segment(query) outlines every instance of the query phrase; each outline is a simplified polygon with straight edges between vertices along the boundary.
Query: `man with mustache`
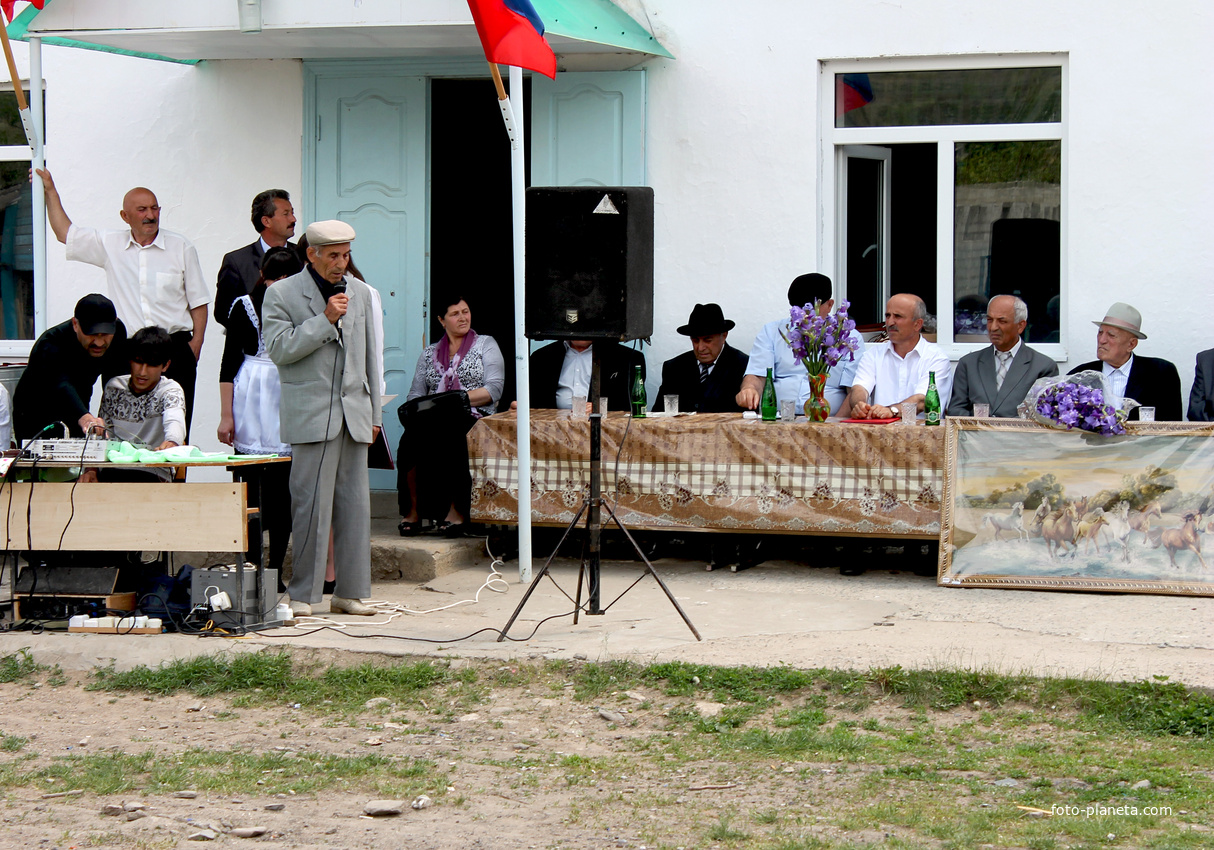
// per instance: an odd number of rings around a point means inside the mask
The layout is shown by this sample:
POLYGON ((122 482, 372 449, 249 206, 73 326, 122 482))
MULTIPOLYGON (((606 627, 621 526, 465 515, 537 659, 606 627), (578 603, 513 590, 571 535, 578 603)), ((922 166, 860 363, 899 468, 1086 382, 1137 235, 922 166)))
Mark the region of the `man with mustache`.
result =
POLYGON ((120 217, 128 228, 120 230, 100 230, 74 224, 66 213, 49 170, 36 169, 45 189, 47 217, 56 238, 66 245, 66 258, 103 267, 118 316, 131 332, 151 325, 167 329, 172 341, 171 368, 165 375, 178 382, 185 393, 187 426, 191 422, 197 366, 205 332, 210 294, 209 286, 204 281, 196 249, 186 237, 160 228, 160 207, 153 192, 140 186, 125 193, 120 217))
POLYGON ((916 294, 894 294, 887 302, 885 312, 885 326, 889 341, 868 347, 858 365, 849 398, 851 417, 859 419, 886 419, 900 417, 900 404, 907 402, 916 403, 918 411, 923 411, 930 373, 934 372, 942 410, 948 407, 951 388, 951 368, 948 356, 939 346, 924 339, 921 333, 927 312, 925 303, 916 294))
POLYGON ((269 249, 276 247, 296 247, 290 240, 295 234, 296 220, 288 191, 282 189, 270 189, 258 193, 252 201, 251 219, 258 236, 257 240, 248 245, 230 252, 223 257, 218 275, 214 308, 215 319, 226 328, 230 318, 232 306, 237 299, 252 292, 259 278, 262 260, 269 249))
MULTIPOLYGON (((122 322, 117 318, 114 304, 102 294, 89 294, 76 304, 73 318, 48 329, 36 341, 14 395, 14 429, 19 443, 36 436, 50 425, 62 422, 72 436, 81 437, 86 431, 104 427, 104 421, 90 413, 91 393, 99 375, 106 380, 126 370, 126 332, 122 322)), ((57 426, 46 437, 60 436, 62 429, 57 426)))

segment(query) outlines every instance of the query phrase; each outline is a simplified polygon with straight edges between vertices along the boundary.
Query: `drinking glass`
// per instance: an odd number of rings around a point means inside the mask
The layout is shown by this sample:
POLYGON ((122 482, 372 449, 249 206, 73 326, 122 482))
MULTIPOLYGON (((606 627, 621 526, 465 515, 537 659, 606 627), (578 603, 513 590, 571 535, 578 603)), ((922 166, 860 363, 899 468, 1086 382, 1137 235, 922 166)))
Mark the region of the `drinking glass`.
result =
POLYGON ((973 415, 978 418, 988 418, 990 415, 990 405, 987 403, 974 403, 973 408, 973 415))
POLYGON ((1139 408, 1139 421, 1146 422, 1151 422, 1155 421, 1155 407, 1141 406, 1139 408))
POLYGON ((917 403, 913 402, 904 402, 899 404, 901 419, 901 424, 906 425, 917 425, 917 403))
POLYGON ((669 415, 676 415, 679 411, 679 396, 676 394, 665 394, 663 397, 663 401, 665 412, 669 415))

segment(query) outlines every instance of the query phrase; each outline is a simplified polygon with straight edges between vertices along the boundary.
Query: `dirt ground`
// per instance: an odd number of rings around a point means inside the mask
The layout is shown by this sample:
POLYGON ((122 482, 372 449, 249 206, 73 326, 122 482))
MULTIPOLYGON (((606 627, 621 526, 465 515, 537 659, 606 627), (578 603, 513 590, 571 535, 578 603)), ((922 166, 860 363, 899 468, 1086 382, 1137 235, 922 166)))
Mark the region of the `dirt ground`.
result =
MULTIPOLYGON (((512 689, 495 692, 467 714, 387 706, 338 717, 306 709, 246 708, 224 698, 148 697, 82 690, 98 665, 127 669, 222 651, 300 648, 337 658, 387 658, 424 653, 456 664, 509 665, 546 658, 865 669, 888 666, 957 668, 1133 680, 1162 674, 1191 685, 1214 686, 1209 660, 1214 641, 1211 599, 942 589, 929 579, 885 569, 848 579, 834 570, 777 562, 740 573, 705 572, 702 564, 663 560, 662 575, 705 639, 695 640, 651 579, 644 580, 605 616, 541 621, 568 608, 568 601, 545 582, 510 635, 536 635, 519 643, 493 640, 522 594, 515 574, 504 592, 479 591, 479 601, 374 626, 346 617, 347 630, 285 635, 286 629, 231 642, 177 635, 142 637, 8 634, 3 655, 29 645, 38 663, 59 666, 68 682, 0 684, 0 739, 29 739, 17 748, 0 747, 0 770, 39 768, 64 755, 152 754, 163 759, 195 749, 278 754, 290 760, 365 755, 430 761, 446 777, 429 791, 434 805, 414 811, 406 798, 400 816, 370 819, 362 813, 374 790, 340 784, 290 795, 269 770, 264 794, 229 795, 190 786, 44 797, 75 789, 69 777, 51 785, 26 786, 4 791, 0 848, 170 848, 199 846, 188 837, 210 828, 215 846, 418 848, 675 848, 749 846, 730 839, 729 818, 754 835, 779 827, 832 847, 882 842, 885 832, 843 831, 835 810, 864 792, 865 765, 775 760, 745 769, 691 759, 669 766, 660 752, 634 757, 639 739, 680 734, 670 718, 689 712, 712 715, 720 706, 684 704, 656 692, 613 693, 596 705, 574 700, 571 691, 512 689), (143 806, 143 816, 101 814, 105 806, 143 806), (232 829, 265 828, 260 838, 236 838, 232 829), (624 714, 624 724, 605 719, 598 709, 624 714)), ((486 578, 482 564, 421 585, 377 583, 374 596, 421 611, 473 599, 486 578)), ((612 600, 635 574, 635 565, 613 564, 605 577, 604 600, 612 600)), ((878 705, 882 725, 909 723, 906 710, 878 705)), ((992 807, 1000 800, 974 795, 948 804, 992 807)), ((570 590, 577 571, 566 562, 556 574, 570 590)))
MULTIPOLYGON (((71 780, 12 790, 5 795, 0 848, 169 848, 199 846, 191 836, 210 829, 214 846, 254 846, 278 848, 367 848, 714 847, 704 836, 723 815, 747 823, 754 812, 784 810, 810 833, 829 839, 878 842, 884 833, 844 832, 833 826, 817 826, 832 794, 850 794, 860 775, 841 778, 832 762, 762 764, 756 775, 739 775, 712 763, 691 761, 667 770, 662 755, 635 757, 633 743, 664 731, 673 710, 694 710, 710 717, 722 707, 714 703, 684 703, 652 690, 615 693, 597 705, 573 699, 572 684, 557 696, 524 689, 494 690, 475 712, 444 717, 431 711, 377 705, 349 718, 305 709, 234 707, 229 699, 179 695, 160 697, 83 690, 89 679, 76 673, 60 684, 0 684, 4 735, 29 739, 20 752, 0 754, 0 767, 18 762, 27 770, 43 766, 62 756, 151 753, 170 762, 175 754, 198 748, 257 753, 272 752, 303 760, 370 754, 401 760, 424 759, 446 776, 446 786, 432 792, 433 805, 414 811, 408 799, 400 816, 369 818, 362 813, 373 792, 334 787, 312 793, 221 794, 184 786, 104 795, 72 793, 71 780), (256 827, 266 831, 256 838, 234 837, 231 830, 256 827), (601 716, 600 708, 624 716, 623 724, 601 716)), ((883 706, 873 710, 885 715, 899 710, 883 706)))

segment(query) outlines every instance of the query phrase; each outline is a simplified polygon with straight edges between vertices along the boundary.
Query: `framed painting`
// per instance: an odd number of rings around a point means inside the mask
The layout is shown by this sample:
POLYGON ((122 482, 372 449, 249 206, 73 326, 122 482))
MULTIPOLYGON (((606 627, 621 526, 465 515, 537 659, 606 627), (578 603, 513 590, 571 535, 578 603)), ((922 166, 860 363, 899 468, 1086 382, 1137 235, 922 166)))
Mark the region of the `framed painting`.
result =
POLYGON ((1125 436, 1105 437, 1081 431, 1054 430, 1027 420, 948 418, 947 425, 938 584, 943 586, 1100 591, 1214 596, 1214 454, 1214 424, 1178 423, 1128 423, 1125 436))

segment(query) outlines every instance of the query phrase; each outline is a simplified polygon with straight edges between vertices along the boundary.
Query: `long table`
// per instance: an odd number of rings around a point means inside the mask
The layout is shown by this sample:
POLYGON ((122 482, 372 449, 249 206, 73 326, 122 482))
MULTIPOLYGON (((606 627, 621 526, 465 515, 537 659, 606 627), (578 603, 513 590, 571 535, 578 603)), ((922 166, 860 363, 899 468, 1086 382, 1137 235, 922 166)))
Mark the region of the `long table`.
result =
MULTIPOLYGON (((945 429, 916 426, 759 421, 728 413, 635 418, 615 411, 603 419, 603 493, 626 526, 645 529, 679 529, 935 539, 939 537, 945 429)), ((566 525, 572 520, 589 488, 589 421, 570 417, 567 411, 533 410, 532 415, 532 519, 537 525, 566 525)), ((517 419, 505 412, 480 420, 467 435, 472 482, 472 520, 485 523, 518 522, 517 419)))

